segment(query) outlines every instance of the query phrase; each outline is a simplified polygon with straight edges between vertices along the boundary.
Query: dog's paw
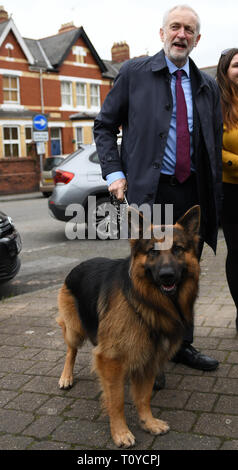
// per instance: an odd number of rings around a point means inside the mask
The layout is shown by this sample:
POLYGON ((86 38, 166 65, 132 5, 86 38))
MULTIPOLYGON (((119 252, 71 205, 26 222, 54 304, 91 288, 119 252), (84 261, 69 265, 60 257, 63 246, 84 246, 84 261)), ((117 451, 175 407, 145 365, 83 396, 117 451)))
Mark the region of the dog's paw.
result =
POLYGON ((59 388, 62 389, 68 389, 72 387, 73 383, 73 376, 70 376, 66 377, 62 375, 60 378, 59 383, 59 388))
POLYGON ((157 419, 153 418, 145 422, 141 422, 141 425, 144 430, 156 435, 163 434, 167 433, 168 432, 170 428, 167 422, 157 419))
POLYGON ((129 429, 126 430, 114 432, 112 436, 113 440, 117 447, 121 447, 128 448, 134 446, 135 442, 135 438, 133 434, 131 433, 129 429))

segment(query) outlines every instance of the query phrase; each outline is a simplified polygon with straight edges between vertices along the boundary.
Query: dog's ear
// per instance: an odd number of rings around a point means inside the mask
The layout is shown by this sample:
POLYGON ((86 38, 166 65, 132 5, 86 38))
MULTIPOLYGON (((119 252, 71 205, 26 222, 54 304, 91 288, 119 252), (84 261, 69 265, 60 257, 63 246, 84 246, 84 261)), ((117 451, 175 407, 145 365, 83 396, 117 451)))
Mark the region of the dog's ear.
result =
POLYGON ((184 214, 176 223, 182 226, 186 232, 188 232, 193 235, 197 235, 199 234, 200 222, 200 207, 199 205, 195 205, 184 214))
POLYGON ((128 218, 128 224, 129 238, 132 239, 137 239, 148 238, 148 235, 149 229, 151 234, 151 224, 148 218, 144 217, 143 213, 131 205, 127 208, 128 218), (146 238, 145 236, 146 233, 146 238))

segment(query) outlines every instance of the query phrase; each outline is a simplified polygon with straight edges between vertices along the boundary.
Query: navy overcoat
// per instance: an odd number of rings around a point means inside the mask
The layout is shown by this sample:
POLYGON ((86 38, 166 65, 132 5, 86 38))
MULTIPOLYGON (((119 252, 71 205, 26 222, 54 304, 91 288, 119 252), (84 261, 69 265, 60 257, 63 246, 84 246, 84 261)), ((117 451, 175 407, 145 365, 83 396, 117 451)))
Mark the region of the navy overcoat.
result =
MULTIPOLYGON (((126 175, 128 186, 128 202, 140 205, 146 202, 153 205, 159 182, 160 174, 170 123, 173 105, 170 83, 170 77, 163 50, 154 56, 132 59, 124 63, 117 76, 113 87, 108 94, 98 115, 95 120, 94 131, 95 140, 101 164, 103 177, 112 172, 122 170, 126 175), (121 154, 119 155, 117 145, 117 135, 122 125, 122 136, 121 154)), ((217 234, 222 192, 222 118, 218 86, 213 78, 198 69, 193 61, 189 58, 193 100, 194 128, 194 158, 196 165, 200 202, 202 210, 202 237, 216 251, 217 234)))

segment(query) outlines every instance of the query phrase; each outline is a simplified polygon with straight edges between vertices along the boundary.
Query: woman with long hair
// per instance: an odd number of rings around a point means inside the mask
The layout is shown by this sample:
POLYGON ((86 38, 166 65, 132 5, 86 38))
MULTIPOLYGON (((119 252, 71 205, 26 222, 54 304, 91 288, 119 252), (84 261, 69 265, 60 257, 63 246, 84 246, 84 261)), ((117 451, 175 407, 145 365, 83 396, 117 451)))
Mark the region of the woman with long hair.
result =
POLYGON ((222 159, 223 161, 223 194, 222 225, 227 247, 226 269, 226 273, 228 285, 237 310, 236 319, 236 328, 238 332, 238 48, 232 48, 222 52, 217 69, 217 82, 220 88, 224 127, 222 159))

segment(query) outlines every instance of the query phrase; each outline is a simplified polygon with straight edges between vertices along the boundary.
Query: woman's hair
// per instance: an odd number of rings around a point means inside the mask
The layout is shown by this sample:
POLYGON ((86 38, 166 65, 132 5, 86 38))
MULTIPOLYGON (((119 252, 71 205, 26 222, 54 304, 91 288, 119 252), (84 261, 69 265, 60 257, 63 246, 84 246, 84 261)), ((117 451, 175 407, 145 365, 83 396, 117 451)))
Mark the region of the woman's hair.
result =
POLYGON ((238 86, 233 83, 229 78, 227 74, 228 69, 233 58, 238 52, 238 48, 232 48, 226 50, 222 52, 217 68, 217 82, 220 89, 221 95, 221 101, 223 116, 223 120, 228 130, 238 126, 238 86))

